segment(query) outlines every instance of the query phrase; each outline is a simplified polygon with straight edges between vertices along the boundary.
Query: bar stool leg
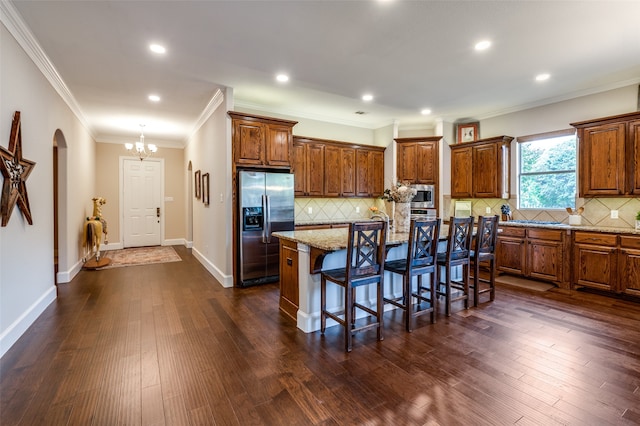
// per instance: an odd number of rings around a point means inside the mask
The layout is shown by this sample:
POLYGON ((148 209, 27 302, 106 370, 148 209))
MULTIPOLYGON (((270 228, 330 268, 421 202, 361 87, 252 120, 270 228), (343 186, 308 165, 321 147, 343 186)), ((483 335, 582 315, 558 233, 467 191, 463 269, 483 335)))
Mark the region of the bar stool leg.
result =
POLYGON ((321 279, 321 334, 325 334, 326 324, 326 318, 325 314, 326 308, 326 281, 323 277, 323 279, 321 279))

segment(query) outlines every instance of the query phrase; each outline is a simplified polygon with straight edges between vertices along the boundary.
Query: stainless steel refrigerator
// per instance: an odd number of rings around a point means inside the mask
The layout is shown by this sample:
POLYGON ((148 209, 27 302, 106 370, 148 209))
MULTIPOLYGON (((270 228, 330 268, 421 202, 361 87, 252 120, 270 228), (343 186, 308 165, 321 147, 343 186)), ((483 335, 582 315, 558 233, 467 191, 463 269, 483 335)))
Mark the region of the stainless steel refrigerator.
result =
POLYGON ((240 171, 238 176, 239 210, 239 254, 238 259, 239 279, 238 284, 243 287, 279 281, 279 239, 271 236, 272 232, 294 230, 294 175, 287 173, 277 173, 246 171, 240 171))

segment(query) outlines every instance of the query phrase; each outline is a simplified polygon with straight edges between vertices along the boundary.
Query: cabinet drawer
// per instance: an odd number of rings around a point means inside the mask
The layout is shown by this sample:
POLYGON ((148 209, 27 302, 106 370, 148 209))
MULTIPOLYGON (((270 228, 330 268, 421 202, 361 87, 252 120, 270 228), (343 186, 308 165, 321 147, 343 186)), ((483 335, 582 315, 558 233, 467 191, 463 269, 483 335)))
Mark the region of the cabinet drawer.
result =
POLYGON ((625 248, 640 249, 640 237, 630 236, 620 236, 620 243, 621 247, 625 248))
POLYGON ((617 235, 609 234, 596 233, 582 232, 579 231, 574 233, 574 241, 577 243, 595 244, 609 246, 615 246, 617 243, 617 235))
POLYGON ((525 238, 526 228, 511 227, 504 227, 500 228, 499 236, 525 238))
POLYGON ((538 239, 552 241, 562 241, 563 232, 565 232, 561 230, 545 229, 528 229, 528 237, 531 239, 538 239))

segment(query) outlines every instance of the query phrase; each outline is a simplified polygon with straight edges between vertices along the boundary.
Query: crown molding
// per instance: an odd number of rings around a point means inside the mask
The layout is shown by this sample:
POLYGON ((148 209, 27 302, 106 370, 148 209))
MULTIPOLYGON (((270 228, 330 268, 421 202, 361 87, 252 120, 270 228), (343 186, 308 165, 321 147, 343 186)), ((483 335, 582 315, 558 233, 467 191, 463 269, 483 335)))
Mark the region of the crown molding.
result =
POLYGON ((224 95, 220 89, 217 89, 213 96, 198 118, 192 130, 188 136, 184 141, 183 145, 186 146, 196 133, 204 124, 224 101, 224 95))
POLYGON ((75 98, 40 45, 35 37, 11 2, 2 0, 0 3, 0 20, 44 76, 75 115, 91 136, 95 140, 95 135, 79 105, 75 98))

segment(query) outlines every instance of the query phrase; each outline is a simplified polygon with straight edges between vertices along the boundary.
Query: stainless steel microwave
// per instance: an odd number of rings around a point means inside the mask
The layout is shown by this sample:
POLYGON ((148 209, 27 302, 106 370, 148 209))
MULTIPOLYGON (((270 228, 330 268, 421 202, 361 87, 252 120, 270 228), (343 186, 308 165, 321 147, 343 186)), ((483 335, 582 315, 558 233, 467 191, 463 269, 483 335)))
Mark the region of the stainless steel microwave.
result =
POLYGON ((413 184, 412 188, 416 189, 417 192, 411 203, 411 207, 415 209, 416 208, 424 209, 425 208, 435 208, 435 186, 433 185, 413 184))

